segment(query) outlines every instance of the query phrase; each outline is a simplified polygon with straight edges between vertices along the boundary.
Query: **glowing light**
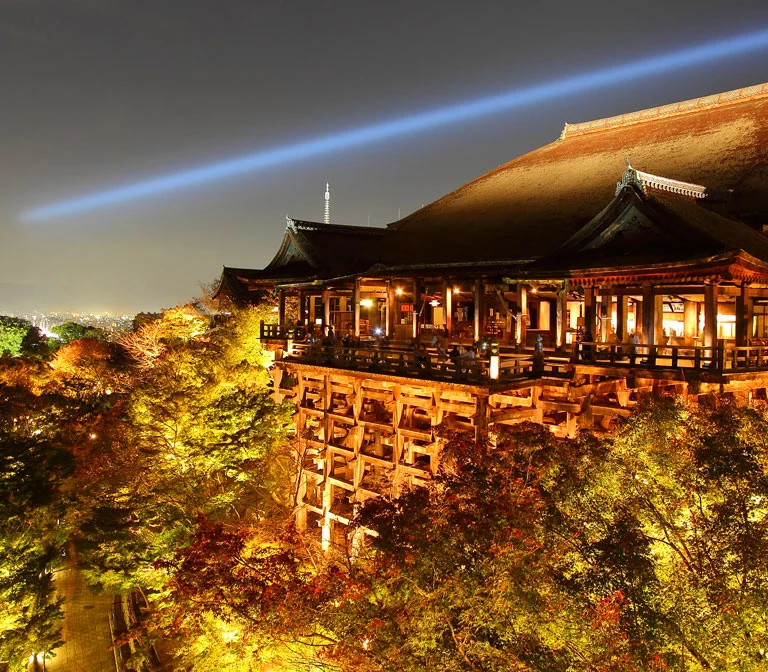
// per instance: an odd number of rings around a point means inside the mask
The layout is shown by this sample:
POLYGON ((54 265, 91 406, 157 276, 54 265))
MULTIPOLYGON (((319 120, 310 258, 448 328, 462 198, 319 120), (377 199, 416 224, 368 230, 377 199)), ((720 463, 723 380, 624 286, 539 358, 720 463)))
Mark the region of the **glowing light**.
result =
POLYGON ((373 306, 373 302, 372 299, 361 299, 360 302, 360 306, 368 308, 373 306))
POLYGON ((397 295, 402 295, 403 293, 403 289, 398 287, 395 291, 397 295))
POLYGON ((416 132, 422 131, 563 97, 736 56, 768 48, 768 28, 759 31, 701 44, 676 51, 563 78, 478 99, 429 110, 379 123, 314 138, 168 174, 162 175, 35 208, 25 213, 24 219, 32 221, 51 219, 119 203, 216 181, 284 164, 416 132))

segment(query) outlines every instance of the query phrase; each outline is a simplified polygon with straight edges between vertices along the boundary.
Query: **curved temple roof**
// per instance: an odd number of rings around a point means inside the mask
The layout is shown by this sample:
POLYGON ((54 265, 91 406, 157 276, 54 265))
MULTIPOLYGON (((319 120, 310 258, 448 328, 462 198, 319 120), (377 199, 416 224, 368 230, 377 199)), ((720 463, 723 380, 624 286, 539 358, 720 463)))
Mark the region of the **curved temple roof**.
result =
POLYGON ((758 232, 768 221, 768 83, 735 91, 582 124, 567 124, 559 139, 501 166, 385 228, 354 227, 289 220, 282 246, 266 269, 249 278, 252 283, 292 284, 363 274, 446 272, 497 273, 502 269, 519 269, 540 258, 562 258, 564 244, 589 228, 630 183, 635 185, 661 219, 675 223, 676 234, 689 236, 690 251, 744 249, 752 257, 768 262, 768 245, 758 232), (626 166, 629 158, 642 171, 626 166))

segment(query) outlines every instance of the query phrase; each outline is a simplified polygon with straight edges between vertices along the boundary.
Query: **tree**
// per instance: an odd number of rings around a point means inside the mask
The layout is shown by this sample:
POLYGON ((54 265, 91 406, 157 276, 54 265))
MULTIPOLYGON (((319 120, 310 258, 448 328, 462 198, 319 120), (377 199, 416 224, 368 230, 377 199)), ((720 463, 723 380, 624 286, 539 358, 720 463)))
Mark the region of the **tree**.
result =
POLYGON ((267 489, 267 463, 290 429, 289 407, 276 405, 263 382, 267 378, 262 368, 244 361, 233 367, 226 332, 210 333, 205 320, 192 311, 176 310, 142 328, 152 334, 138 333, 128 346, 136 361, 130 392, 110 401, 110 413, 93 417, 101 428, 88 430, 97 438, 90 444, 106 467, 102 470, 84 474, 95 479, 86 487, 92 519, 82 522, 82 537, 92 540, 85 555, 95 568, 93 578, 117 590, 160 589, 166 580, 165 573, 153 571, 155 561, 170 557, 175 549, 189 543, 198 515, 205 514, 214 520, 255 521, 263 513, 263 502, 274 501, 267 489))
POLYGON ((103 330, 92 326, 86 326, 72 321, 68 321, 59 325, 52 327, 51 331, 65 344, 78 340, 89 338, 93 339, 104 340, 105 335, 103 330))
POLYGON ((69 455, 57 441, 57 425, 67 413, 66 403, 56 398, 38 397, 25 389, 0 384, 0 659, 9 661, 15 666, 22 666, 32 652, 50 653, 60 642, 61 601, 55 597, 52 578, 67 535, 58 523, 64 517, 66 496, 64 492, 71 467, 69 455))
POLYGON ((19 356, 22 352, 22 344, 33 327, 28 321, 18 318, 4 316, 0 316, 0 356, 19 356))

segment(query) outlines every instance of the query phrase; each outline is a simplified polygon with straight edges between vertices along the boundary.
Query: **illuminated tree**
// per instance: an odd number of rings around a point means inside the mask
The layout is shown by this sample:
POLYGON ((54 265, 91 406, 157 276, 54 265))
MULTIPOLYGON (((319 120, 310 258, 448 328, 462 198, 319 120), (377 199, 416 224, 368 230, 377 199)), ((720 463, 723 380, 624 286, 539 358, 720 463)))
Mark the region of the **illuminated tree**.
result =
POLYGON ((18 356, 24 351, 25 339, 27 347, 31 347, 34 343, 39 340, 39 334, 30 322, 22 319, 4 316, 0 316, 0 356, 18 356))
POLYGON ((79 323, 68 321, 59 325, 52 327, 51 331, 65 344, 74 341, 87 338, 94 339, 104 340, 105 335, 103 330, 92 326, 85 326, 79 323))
POLYGON ((8 660, 19 669, 33 652, 48 653, 60 643, 61 601, 54 596, 52 577, 66 539, 65 533, 58 523, 65 513, 65 497, 63 493, 71 468, 70 456, 57 441, 57 425, 67 414, 66 406, 55 399, 40 398, 23 388, 0 385, 0 660, 8 660))
POLYGON ((289 408, 276 405, 264 383, 267 378, 264 369, 240 354, 228 333, 235 325, 214 333, 207 331, 207 321, 194 312, 182 309, 169 312, 162 320, 149 323, 128 347, 137 362, 131 392, 109 401, 112 410, 102 428, 90 431, 96 436, 91 448, 106 459, 106 468, 96 473, 88 489, 92 519, 83 524, 83 536, 89 539, 88 558, 95 565, 94 578, 117 589, 161 588, 167 576, 154 570, 154 561, 170 556, 176 548, 187 545, 199 514, 239 524, 258 520, 265 502, 271 502, 267 461, 271 464, 289 429, 289 408))

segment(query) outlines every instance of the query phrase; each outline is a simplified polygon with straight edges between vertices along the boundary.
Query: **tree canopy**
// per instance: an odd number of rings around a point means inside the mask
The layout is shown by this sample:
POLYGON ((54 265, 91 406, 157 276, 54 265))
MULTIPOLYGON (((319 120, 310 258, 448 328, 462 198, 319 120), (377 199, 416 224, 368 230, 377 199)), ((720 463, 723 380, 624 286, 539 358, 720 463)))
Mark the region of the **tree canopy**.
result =
POLYGON ((0 366, 0 658, 20 666, 31 650, 48 651, 58 643, 60 606, 49 578, 67 544, 74 544, 90 581, 106 589, 143 595, 141 632, 170 644, 175 669, 218 670, 502 671, 560 672, 694 670, 759 671, 768 666, 768 419, 764 408, 738 407, 727 395, 693 404, 671 398, 648 399, 613 433, 558 440, 545 427, 524 423, 476 439, 459 433, 442 434, 441 470, 426 486, 370 500, 358 510, 345 547, 323 554, 312 530, 301 533, 293 526, 295 455, 291 450, 291 406, 274 402, 266 367, 270 362, 259 341, 260 310, 237 311, 225 324, 213 324, 201 309, 187 305, 146 321, 118 343, 75 337, 53 354, 4 358, 0 366))

